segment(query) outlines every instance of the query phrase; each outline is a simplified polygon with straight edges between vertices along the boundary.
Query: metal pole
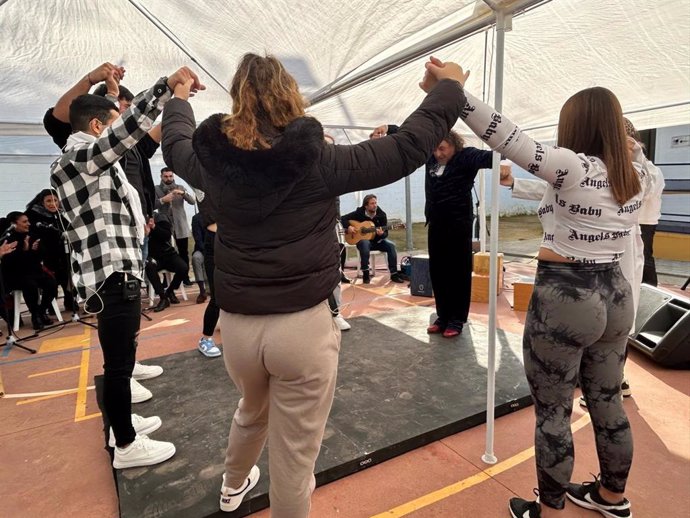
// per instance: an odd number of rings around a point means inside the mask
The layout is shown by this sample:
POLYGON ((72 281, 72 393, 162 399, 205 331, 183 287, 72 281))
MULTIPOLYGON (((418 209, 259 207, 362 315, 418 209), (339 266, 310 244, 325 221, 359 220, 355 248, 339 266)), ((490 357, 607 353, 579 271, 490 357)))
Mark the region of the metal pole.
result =
MULTIPOLYGON (((486 448, 482 460, 488 464, 494 464, 498 461, 494 454, 495 391, 496 343, 496 321, 497 299, 496 295, 498 275, 497 267, 499 199, 500 153, 494 153, 491 183, 492 204, 491 209, 490 260, 489 293, 488 351, 487 378, 487 409, 486 448)), ((505 32, 510 29, 512 14, 501 11, 496 11, 497 20, 495 98, 494 106, 497 112, 502 112, 505 32)))
POLYGON ((411 184, 410 175, 405 177, 405 188, 406 226, 406 250, 409 251, 413 250, 412 214, 411 191, 411 184))

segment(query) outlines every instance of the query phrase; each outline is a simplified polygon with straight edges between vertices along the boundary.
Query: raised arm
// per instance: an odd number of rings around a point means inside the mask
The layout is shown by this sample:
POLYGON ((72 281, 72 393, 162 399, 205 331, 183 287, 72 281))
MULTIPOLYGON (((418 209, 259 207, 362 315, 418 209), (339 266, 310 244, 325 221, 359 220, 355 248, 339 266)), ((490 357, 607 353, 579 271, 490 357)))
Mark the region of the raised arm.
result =
POLYGON ((107 128, 103 132, 95 141, 86 146, 79 148, 76 153, 67 155, 76 169, 83 174, 96 175, 101 174, 119 161, 122 156, 140 140, 147 135, 163 106, 171 96, 171 92, 164 78, 160 78, 154 86, 136 96, 133 101, 131 106, 107 128))
POLYGON ((354 146, 323 146, 324 179, 331 194, 335 196, 358 190, 365 190, 386 185, 407 176, 424 164, 435 148, 456 122, 465 101, 461 81, 445 78, 433 87, 417 110, 410 115, 395 134, 383 138, 368 140, 354 146))
POLYGON ((578 183, 588 169, 589 165, 587 160, 568 149, 554 147, 542 144, 534 140, 503 115, 470 94, 466 92, 467 102, 460 116, 470 129, 493 149, 534 175, 545 180, 557 188, 578 183))
MULTIPOLYGON (((203 88, 198 82, 198 78, 188 67, 183 67, 168 78, 160 78, 154 86, 136 96, 131 106, 106 129, 95 141, 86 146, 79 148, 76 153, 67 155, 76 169, 83 174, 97 175, 108 169, 114 164, 131 148, 140 140, 146 136, 164 105, 170 98, 173 90, 179 83, 190 82, 203 88)), ((116 73, 111 71, 111 78, 116 73)))
MULTIPOLYGON (((58 121, 65 123, 69 123, 69 108, 72 101, 79 96, 88 93, 91 87, 107 79, 109 74, 114 70, 118 70, 121 77, 124 76, 125 71, 123 67, 118 67, 108 62, 105 62, 85 75, 59 98, 53 109, 52 114, 58 121)), ((114 94, 116 98, 119 92, 115 90, 114 94)))
POLYGON ((203 179, 203 168, 193 148, 192 137, 196 128, 196 124, 193 110, 188 100, 190 93, 180 86, 175 93, 175 98, 168 103, 163 114, 163 121, 162 150, 165 163, 191 186, 197 189, 204 190, 203 179))

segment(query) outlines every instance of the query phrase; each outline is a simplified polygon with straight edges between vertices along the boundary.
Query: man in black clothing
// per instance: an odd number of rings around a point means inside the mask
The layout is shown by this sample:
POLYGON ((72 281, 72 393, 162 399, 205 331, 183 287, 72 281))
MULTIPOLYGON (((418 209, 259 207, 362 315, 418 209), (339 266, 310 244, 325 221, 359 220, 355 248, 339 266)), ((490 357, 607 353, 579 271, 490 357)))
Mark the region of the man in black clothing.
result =
POLYGON ((171 244, 172 232, 172 224, 166 215, 158 213, 155 217, 155 224, 149 235, 149 255, 145 269, 147 278, 153 286, 154 290, 160 299, 158 305, 154 308, 154 312, 159 312, 174 304, 180 303, 173 291, 179 288, 187 271, 187 266, 179 254, 171 244), (174 276, 167 289, 164 289, 158 274, 159 270, 166 270, 172 272, 174 276))
POLYGON ((367 194, 363 200, 363 205, 353 212, 342 216, 341 221, 348 234, 352 235, 356 233, 356 229, 351 225, 349 221, 363 222, 368 221, 372 222, 376 228, 375 234, 372 240, 366 239, 359 240, 356 245, 359 251, 364 284, 369 284, 371 275, 369 269, 370 251, 375 250, 387 253, 388 265, 391 276, 391 281, 398 283, 405 282, 397 267, 397 255, 395 243, 387 239, 388 234, 386 213, 378 206, 377 197, 373 194, 367 194))
MULTIPOLYGON (((426 201, 425 214, 428 230, 429 269, 436 304, 437 320, 426 329, 429 334, 441 333, 446 338, 452 338, 460 334, 468 318, 471 299, 472 267, 472 228, 474 218, 472 192, 475 178, 479 170, 492 168, 493 152, 465 146, 462 137, 452 129, 434 151, 426 163, 425 186, 426 201)), ((378 138, 397 132, 397 125, 383 125, 375 129, 370 138, 378 138)))

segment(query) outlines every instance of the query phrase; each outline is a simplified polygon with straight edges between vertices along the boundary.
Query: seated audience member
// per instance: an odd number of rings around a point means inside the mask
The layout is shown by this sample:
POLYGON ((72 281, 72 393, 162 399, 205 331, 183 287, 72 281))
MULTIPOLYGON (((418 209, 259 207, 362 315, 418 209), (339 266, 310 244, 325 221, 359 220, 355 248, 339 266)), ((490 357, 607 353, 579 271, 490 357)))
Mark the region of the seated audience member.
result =
POLYGON ((359 250, 364 283, 369 285, 370 281, 369 259, 371 250, 386 252, 391 281, 398 283, 405 282, 397 267, 397 254, 395 244, 387 238, 388 234, 386 213, 378 206, 377 197, 373 194, 369 194, 364 197, 362 206, 350 213, 342 216, 341 221, 348 235, 356 232, 354 227, 350 225, 349 221, 363 222, 368 221, 373 222, 376 227, 375 237, 371 240, 365 239, 360 240, 356 245, 359 250))
POLYGON ((187 266, 176 250, 172 245, 172 225, 167 216, 159 213, 154 218, 155 224, 149 235, 149 256, 146 266, 146 274, 148 279, 152 284, 156 293, 160 298, 158 305, 154 309, 155 313, 162 311, 171 305, 180 303, 175 295, 174 291, 179 288, 187 271, 187 266), (162 270, 171 271, 174 275, 167 289, 163 288, 158 272, 162 270))
MULTIPOLYGON (((6 216, 12 225, 4 241, 17 244, 14 252, 4 257, 2 263, 2 274, 8 291, 21 290, 26 304, 31 314, 32 325, 35 330, 40 330, 46 325, 51 324, 52 320, 46 315, 46 311, 51 305, 56 295, 57 287, 55 280, 43 270, 39 249, 40 239, 32 239, 29 233, 31 225, 26 214, 19 212, 13 212, 6 216), (39 289, 41 293, 39 303, 39 289)), ((15 307, 14 311, 19 311, 19 307, 15 307)))
MULTIPOLYGON (((7 323, 9 331, 10 325, 9 317, 7 314, 5 301, 6 299, 6 294, 1 267, 0 268, 0 317, 7 323)), ((3 239, 0 239, 0 266, 4 256, 14 252, 17 246, 17 242, 9 243, 3 239)), ((2 230, 2 224, 0 224, 0 233, 4 233, 2 230)))
POLYGON ((204 261, 204 243, 206 231, 202 221, 201 214, 198 213, 193 216, 191 225, 194 242, 194 248, 192 256, 192 264, 195 280, 199 287, 199 294, 195 303, 200 304, 206 302, 207 296, 205 284, 204 261))
POLYGON ((40 240, 39 250, 44 267, 55 279, 58 285, 62 287, 64 298, 64 307, 66 311, 79 309, 73 305, 74 298, 69 281, 70 268, 68 252, 65 248, 66 243, 63 237, 63 233, 67 226, 59 211, 59 201, 54 191, 50 189, 43 189, 28 203, 26 213, 31 224, 30 233, 33 239, 40 240))

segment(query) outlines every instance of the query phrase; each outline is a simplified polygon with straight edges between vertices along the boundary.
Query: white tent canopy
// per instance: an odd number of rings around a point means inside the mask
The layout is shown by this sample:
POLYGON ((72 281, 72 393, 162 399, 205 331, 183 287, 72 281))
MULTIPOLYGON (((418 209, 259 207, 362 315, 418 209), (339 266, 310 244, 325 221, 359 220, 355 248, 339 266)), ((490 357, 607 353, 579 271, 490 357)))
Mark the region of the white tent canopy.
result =
MULTIPOLYGON (((193 101, 198 119, 229 108, 227 86, 240 56, 245 52, 274 53, 297 78, 305 95, 324 93, 310 111, 327 126, 369 128, 384 122, 401 122, 423 97, 417 85, 421 76, 423 57, 331 97, 327 85, 336 86, 353 74, 380 73, 379 64, 394 56, 403 55, 420 42, 438 41, 458 27, 478 28, 476 20, 489 22, 493 16, 484 1, 350 1, 317 0, 258 2, 143 0, 51 0, 44 2, 0 0, 0 30, 3 36, 0 58, 3 65, 3 80, 0 84, 0 135, 40 135, 42 115, 66 89, 103 60, 123 64, 128 70, 124 83, 135 92, 147 87, 157 78, 185 64, 199 70, 209 89, 193 101)), ((552 138, 560 106, 567 97, 581 88, 600 84, 613 90, 638 128, 676 125, 690 121, 690 0, 553 0, 516 17, 506 44, 506 66, 504 112, 538 137, 552 138)), ((467 87, 478 95, 491 84, 491 60, 485 60, 485 44, 491 56, 493 33, 490 27, 436 52, 443 59, 453 59, 473 71, 467 87)), ((543 3, 506 0, 491 3, 506 7, 543 3)))

